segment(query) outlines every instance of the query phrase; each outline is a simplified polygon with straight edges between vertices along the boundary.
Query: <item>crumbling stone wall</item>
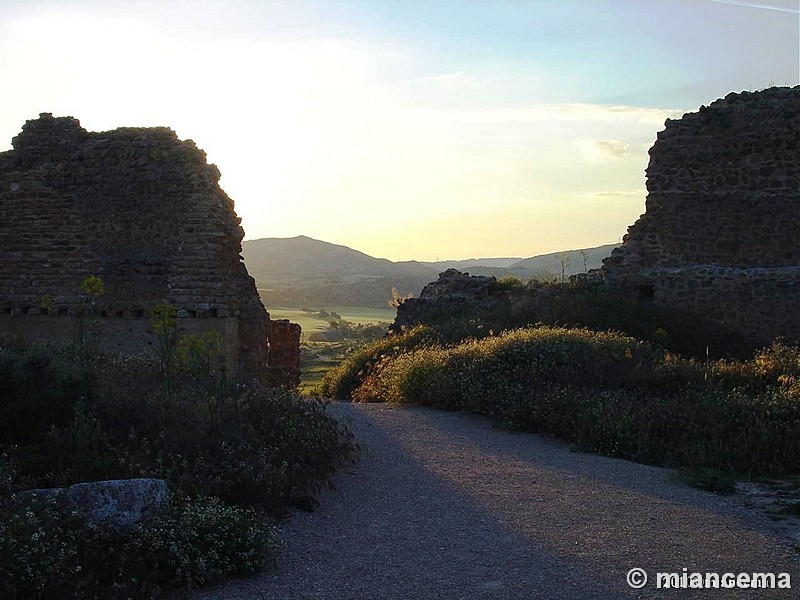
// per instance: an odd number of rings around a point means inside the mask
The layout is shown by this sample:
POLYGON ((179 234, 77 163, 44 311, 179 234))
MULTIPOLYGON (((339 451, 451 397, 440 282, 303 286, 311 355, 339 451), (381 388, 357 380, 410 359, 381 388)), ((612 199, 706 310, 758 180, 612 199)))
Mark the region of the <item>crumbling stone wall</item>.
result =
POLYGON ((268 327, 269 350, 268 363, 269 367, 268 380, 271 384, 278 386, 297 387, 300 382, 299 376, 300 370, 300 348, 301 329, 300 325, 284 320, 270 320, 268 327))
POLYGON ((792 88, 773 88, 754 93, 731 94, 678 120, 668 120, 650 151, 647 184, 646 212, 628 231, 623 243, 603 264, 608 283, 628 290, 644 301, 657 302, 708 316, 765 344, 778 336, 800 341, 800 151, 800 86, 792 88))
POLYGON ((438 279, 424 286, 418 298, 409 298, 398 305, 396 318, 388 330, 393 333, 398 333, 405 329, 426 321, 431 314, 437 311, 452 311, 456 306, 471 303, 487 302, 492 295, 498 292, 496 285, 497 281, 495 277, 475 276, 451 268, 439 274, 438 279))
POLYGON ((0 155, 0 331, 28 338, 79 339, 89 327, 103 349, 132 353, 158 344, 150 327, 149 311, 157 304, 166 303, 177 308, 178 334, 216 330, 223 336, 228 367, 239 374, 267 378, 269 319, 240 255, 243 232, 232 201, 218 185, 220 174, 191 140, 182 141, 168 128, 124 128, 102 133, 86 132, 75 118, 44 114, 24 125, 21 133, 12 140, 13 149, 0 155), (94 298, 80 290, 81 281, 94 274, 104 282, 106 294, 94 298), (85 315, 93 314, 90 326, 85 315))

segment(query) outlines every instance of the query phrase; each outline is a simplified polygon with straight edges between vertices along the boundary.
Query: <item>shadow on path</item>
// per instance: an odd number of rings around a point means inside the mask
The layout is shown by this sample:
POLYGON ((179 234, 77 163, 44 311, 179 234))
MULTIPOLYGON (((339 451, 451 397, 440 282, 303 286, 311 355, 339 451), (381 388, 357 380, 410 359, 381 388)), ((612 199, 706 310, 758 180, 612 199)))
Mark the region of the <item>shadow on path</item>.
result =
POLYGON ((563 444, 540 436, 497 430, 486 419, 425 409, 398 409, 381 405, 336 404, 330 409, 355 432, 357 441, 366 447, 360 463, 334 478, 338 491, 324 494, 316 513, 299 513, 281 527, 286 544, 279 557, 277 573, 239 581, 195 595, 199 599, 403 598, 482 599, 753 598, 796 598, 796 590, 705 590, 658 590, 652 585, 634 591, 626 583, 627 570, 640 566, 653 578, 656 572, 694 572, 791 572, 795 589, 800 583, 796 557, 786 543, 767 531, 762 522, 731 499, 706 494, 670 481, 667 470, 571 451, 563 444))

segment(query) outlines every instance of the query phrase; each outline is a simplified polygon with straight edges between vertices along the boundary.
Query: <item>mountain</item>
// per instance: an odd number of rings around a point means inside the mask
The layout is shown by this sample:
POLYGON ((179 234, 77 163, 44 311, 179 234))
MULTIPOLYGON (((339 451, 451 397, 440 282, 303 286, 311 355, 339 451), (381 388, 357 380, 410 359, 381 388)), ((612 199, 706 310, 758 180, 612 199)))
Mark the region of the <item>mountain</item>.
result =
POLYGON ((602 266, 602 260, 610 255, 613 249, 619 246, 619 244, 609 244, 591 248, 546 254, 524 259, 512 264, 511 269, 521 268, 541 272, 546 272, 560 277, 563 260, 564 274, 568 276, 584 272, 602 266))
POLYGON ((249 273, 255 278, 262 300, 269 307, 315 307, 348 305, 387 308, 394 287, 403 295, 417 295, 424 285, 437 277, 438 271, 429 265, 413 261, 398 263, 373 257, 347 247, 313 239, 305 236, 291 238, 268 238, 244 241, 242 254, 249 273))
POLYGON ((289 238, 268 238, 244 241, 242 253, 249 272, 261 284, 267 286, 319 282, 340 282, 344 280, 355 281, 385 277, 429 277, 436 274, 435 269, 418 262, 395 263, 386 259, 375 258, 348 247, 317 240, 304 236, 289 238))
POLYGON ((449 260, 424 263, 435 267, 442 271, 452 268, 462 271, 478 267, 485 267, 506 268, 522 260, 521 256, 516 258, 484 258, 460 260, 449 260))
POLYGON ((565 276, 584 272, 584 254, 586 258, 585 270, 599 267, 603 258, 609 256, 616 244, 525 258, 485 258, 454 261, 420 262, 416 261, 394 262, 373 257, 345 246, 330 243, 303 236, 289 238, 268 238, 244 241, 242 253, 249 272, 254 277, 263 301, 267 307, 316 307, 349 305, 386 308, 393 288, 403 295, 418 295, 426 283, 436 279, 439 273, 451 267, 475 275, 502 277, 514 275, 524 279, 561 277, 563 260, 565 276))

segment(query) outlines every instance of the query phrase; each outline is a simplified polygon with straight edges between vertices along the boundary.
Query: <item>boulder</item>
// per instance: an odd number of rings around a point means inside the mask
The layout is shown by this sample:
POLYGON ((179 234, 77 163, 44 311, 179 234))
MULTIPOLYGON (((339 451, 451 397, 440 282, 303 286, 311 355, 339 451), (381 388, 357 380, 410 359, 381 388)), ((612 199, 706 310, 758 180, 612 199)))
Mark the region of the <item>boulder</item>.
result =
POLYGON ((149 478, 140 478, 81 483, 64 488, 50 488, 29 490, 15 494, 15 498, 23 502, 32 499, 41 498, 45 499, 57 498, 65 502, 68 508, 76 511, 93 524, 120 530, 127 529, 164 507, 168 499, 168 489, 166 480, 149 478))

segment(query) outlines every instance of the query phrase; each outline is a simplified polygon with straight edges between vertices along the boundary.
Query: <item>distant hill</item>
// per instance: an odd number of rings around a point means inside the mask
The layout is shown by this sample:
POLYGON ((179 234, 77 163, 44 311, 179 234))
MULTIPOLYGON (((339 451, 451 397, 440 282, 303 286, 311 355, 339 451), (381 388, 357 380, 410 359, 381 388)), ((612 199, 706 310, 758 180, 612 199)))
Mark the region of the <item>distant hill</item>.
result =
POLYGON ((484 258, 460 260, 451 260, 431 262, 425 263, 443 271, 452 268, 462 271, 477 267, 487 267, 506 268, 522 260, 522 257, 514 258, 484 258))
POLYGON ((563 260, 565 268, 565 276, 573 275, 602 266, 602 260, 610 255, 613 249, 619 246, 619 244, 608 244, 602 246, 580 250, 572 250, 541 255, 521 260, 511 265, 511 269, 521 268, 550 273, 560 276, 563 260))
POLYGON ((304 236, 291 238, 267 238, 243 242, 243 256, 249 272, 255 279, 263 301, 268 306, 297 307, 316 307, 350 305, 386 308, 394 286, 402 295, 412 294, 417 295, 424 285, 438 276, 436 269, 426 264, 413 261, 399 263, 373 257, 345 246, 333 244, 304 236))
POLYGON ((429 266, 415 262, 395 263, 386 259, 376 258, 345 246, 330 243, 303 236, 289 238, 267 238, 243 242, 243 257, 251 275, 264 286, 318 282, 339 282, 348 278, 353 282, 360 280, 387 277, 428 277, 436 271, 429 266))
MULTIPOLYGON (((584 271, 584 261, 580 250, 548 254, 525 259, 513 258, 484 258, 453 261, 420 262, 416 261, 397 262, 376 258, 345 246, 330 243, 303 236, 291 238, 269 238, 243 241, 243 256, 249 272, 255 279, 263 301, 267 307, 316 307, 349 305, 385 308, 391 296, 392 287, 404 295, 409 294, 418 295, 425 284, 436 279, 439 273, 451 267, 475 275, 502 277, 514 274, 524 280, 534 278, 557 277, 561 275, 562 257, 565 262, 565 274, 570 275, 584 271)), ((598 268, 616 244, 586 249, 586 269, 598 268)))

